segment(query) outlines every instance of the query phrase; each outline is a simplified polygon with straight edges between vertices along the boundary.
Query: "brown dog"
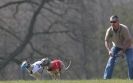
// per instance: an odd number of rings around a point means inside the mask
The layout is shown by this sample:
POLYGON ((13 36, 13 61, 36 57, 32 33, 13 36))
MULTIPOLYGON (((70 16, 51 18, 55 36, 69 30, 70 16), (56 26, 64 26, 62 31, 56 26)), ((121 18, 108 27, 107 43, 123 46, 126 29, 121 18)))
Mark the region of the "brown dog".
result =
MULTIPOLYGON (((71 61, 70 61, 68 66, 66 68, 64 64, 61 60, 57 59, 53 59, 55 60, 50 61, 50 63, 45 66, 45 68, 52 78, 53 79, 58 80, 56 79, 60 79, 61 75, 62 72, 67 70, 70 66, 71 65, 71 61)), ((44 60, 44 62, 45 62, 45 61, 44 60)))

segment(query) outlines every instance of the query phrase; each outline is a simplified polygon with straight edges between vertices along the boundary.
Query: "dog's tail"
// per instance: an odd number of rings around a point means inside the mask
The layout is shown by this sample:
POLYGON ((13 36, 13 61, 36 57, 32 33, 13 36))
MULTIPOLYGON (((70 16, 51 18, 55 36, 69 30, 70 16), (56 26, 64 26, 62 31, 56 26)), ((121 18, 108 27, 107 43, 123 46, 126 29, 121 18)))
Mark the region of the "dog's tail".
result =
POLYGON ((28 65, 26 60, 22 62, 20 68, 21 66, 21 70, 24 71, 26 70, 26 66, 28 65))
POLYGON ((66 71, 70 68, 71 64, 71 60, 70 60, 68 65, 69 66, 65 67, 65 71, 66 71))
POLYGON ((20 68, 21 66, 21 71, 28 71, 30 73, 29 69, 26 67, 29 67, 28 62, 26 60, 22 62, 20 68))

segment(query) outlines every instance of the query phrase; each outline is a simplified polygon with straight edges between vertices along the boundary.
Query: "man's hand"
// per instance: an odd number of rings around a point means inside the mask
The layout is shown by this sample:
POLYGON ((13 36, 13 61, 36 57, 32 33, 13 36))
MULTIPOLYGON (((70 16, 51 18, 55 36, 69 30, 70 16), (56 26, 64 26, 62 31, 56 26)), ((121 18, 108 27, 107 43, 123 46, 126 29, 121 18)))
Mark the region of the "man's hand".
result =
POLYGON ((121 57, 124 58, 124 54, 123 50, 121 50, 116 54, 119 54, 117 55, 121 57))
POLYGON ((112 51, 109 51, 109 56, 113 57, 112 56, 112 51))

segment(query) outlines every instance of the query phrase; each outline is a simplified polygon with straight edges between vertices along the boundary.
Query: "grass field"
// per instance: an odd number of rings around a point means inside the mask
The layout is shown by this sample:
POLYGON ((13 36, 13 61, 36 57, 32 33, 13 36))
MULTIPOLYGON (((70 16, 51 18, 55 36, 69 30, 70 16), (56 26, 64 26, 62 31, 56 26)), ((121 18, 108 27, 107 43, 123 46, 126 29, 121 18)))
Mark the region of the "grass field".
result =
POLYGON ((30 80, 26 81, 22 80, 12 81, 0 81, 0 83, 133 83, 133 80, 120 80, 114 79, 116 80, 37 80, 39 81, 34 80, 30 80))

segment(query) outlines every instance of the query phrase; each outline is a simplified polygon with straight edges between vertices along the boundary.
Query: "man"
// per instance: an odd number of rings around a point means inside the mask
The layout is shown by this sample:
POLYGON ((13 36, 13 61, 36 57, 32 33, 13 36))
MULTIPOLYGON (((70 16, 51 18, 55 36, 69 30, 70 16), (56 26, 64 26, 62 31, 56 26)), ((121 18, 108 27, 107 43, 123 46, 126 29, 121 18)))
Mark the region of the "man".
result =
POLYGON ((113 71, 115 64, 116 59, 120 56, 123 56, 121 57, 125 56, 128 64, 128 73, 129 79, 133 79, 133 41, 130 33, 127 26, 124 25, 119 23, 119 17, 115 15, 114 15, 110 17, 110 22, 111 26, 107 29, 105 37, 105 46, 107 49, 109 54, 109 58, 104 72, 104 79, 111 79, 113 71))
POLYGON ((29 72, 27 73, 31 74, 29 75, 35 78, 36 80, 40 80, 41 78, 42 73, 45 65, 49 64, 50 61, 48 61, 48 58, 44 58, 39 61, 37 61, 32 64, 30 64, 26 61, 22 62, 21 67, 22 71, 26 71, 25 70, 29 72))

